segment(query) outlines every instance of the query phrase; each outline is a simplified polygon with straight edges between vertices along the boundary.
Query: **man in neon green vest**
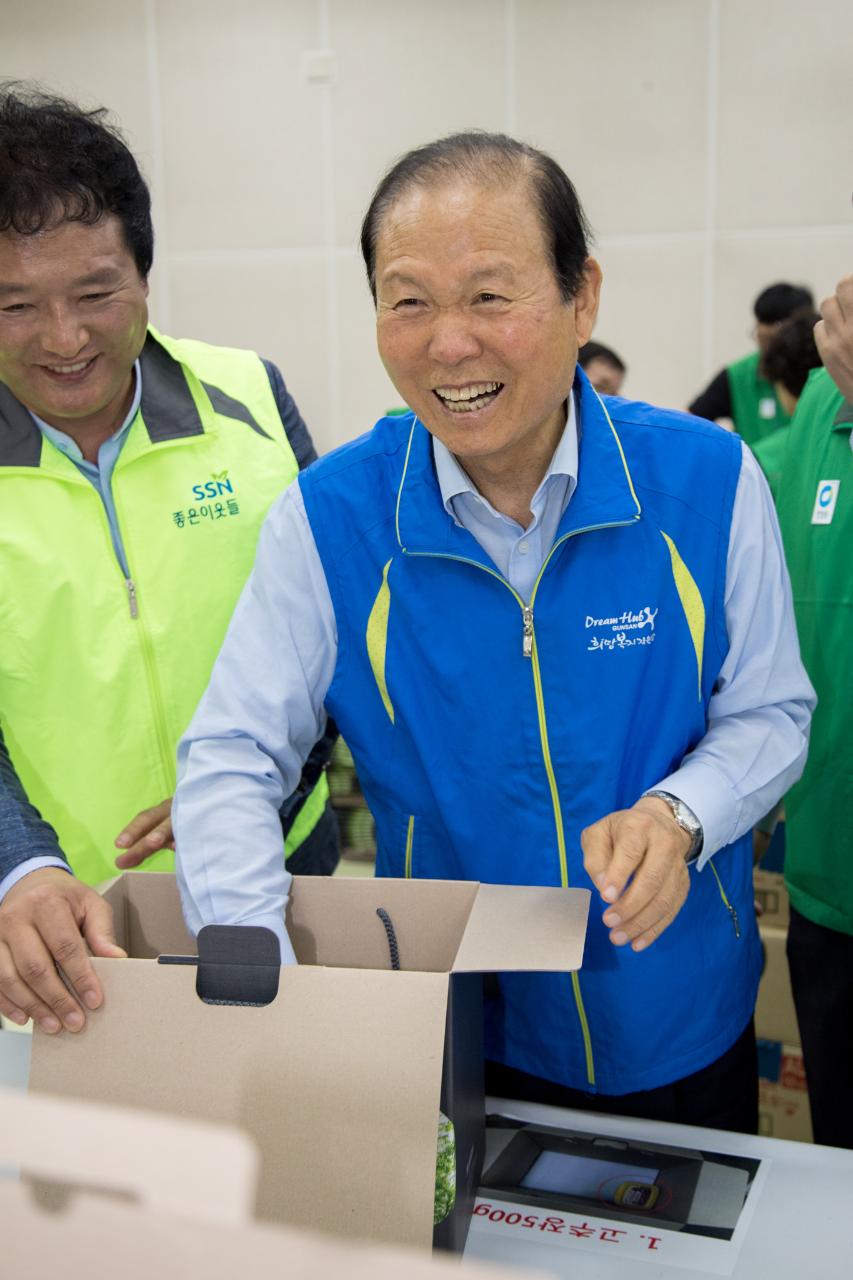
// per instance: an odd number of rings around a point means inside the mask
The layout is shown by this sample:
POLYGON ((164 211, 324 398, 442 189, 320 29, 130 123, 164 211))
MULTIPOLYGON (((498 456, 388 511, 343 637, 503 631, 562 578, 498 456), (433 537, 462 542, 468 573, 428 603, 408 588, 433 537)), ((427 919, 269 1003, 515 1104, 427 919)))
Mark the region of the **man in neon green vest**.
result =
POLYGON ((750 447, 779 427, 789 425, 790 418, 778 398, 771 382, 766 379, 762 367, 762 358, 770 341, 782 323, 803 308, 813 309, 813 296, 807 288, 781 282, 764 289, 754 302, 756 351, 730 364, 714 377, 708 386, 689 406, 689 412, 712 420, 731 419, 736 430, 750 447))
MULTIPOLYGON (((13 811, 0 830, 0 1012, 20 1023, 32 1015, 46 1031, 77 1030, 102 997, 82 940, 97 954, 116 954, 108 914, 91 888, 123 865, 167 869, 173 865, 170 809, 176 744, 190 720, 249 572, 261 523, 275 498, 316 454, 279 371, 253 353, 164 337, 148 326, 147 283, 153 248, 149 193, 131 153, 100 112, 87 113, 62 100, 13 88, 0 92, 0 744, 18 775, 4 801, 13 811), (79 1006, 55 973, 57 958, 82 998, 79 1006), (44 819, 33 839, 30 802, 44 819)), ((324 777, 306 797, 279 799, 299 870, 331 870, 337 860, 337 832, 324 777)))

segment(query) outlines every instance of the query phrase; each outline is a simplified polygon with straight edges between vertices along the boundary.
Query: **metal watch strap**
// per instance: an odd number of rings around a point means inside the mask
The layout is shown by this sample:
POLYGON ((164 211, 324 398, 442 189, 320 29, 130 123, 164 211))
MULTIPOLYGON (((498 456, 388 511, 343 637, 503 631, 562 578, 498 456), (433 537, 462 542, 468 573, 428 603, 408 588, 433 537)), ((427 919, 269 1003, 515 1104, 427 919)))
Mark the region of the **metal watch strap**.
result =
POLYGON ((704 835, 702 826, 699 820, 687 804, 678 797, 666 791, 653 789, 644 793, 645 796, 659 798, 667 804, 677 825, 691 838, 691 844, 685 856, 685 860, 688 865, 692 865, 698 858, 702 849, 704 835))

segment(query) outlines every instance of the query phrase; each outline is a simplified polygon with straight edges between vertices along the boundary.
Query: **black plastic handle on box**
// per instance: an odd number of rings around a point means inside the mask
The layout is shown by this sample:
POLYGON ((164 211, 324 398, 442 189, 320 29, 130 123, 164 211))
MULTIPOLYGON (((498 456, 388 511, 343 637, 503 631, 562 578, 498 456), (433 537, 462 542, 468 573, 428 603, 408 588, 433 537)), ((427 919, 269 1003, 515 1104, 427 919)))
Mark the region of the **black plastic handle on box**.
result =
POLYGON ((204 1003, 236 1006, 261 1007, 271 1004, 278 994, 281 961, 279 940, 272 931, 263 927, 207 925, 198 932, 198 956, 174 955, 159 955, 158 964, 197 965, 196 992, 204 1003))

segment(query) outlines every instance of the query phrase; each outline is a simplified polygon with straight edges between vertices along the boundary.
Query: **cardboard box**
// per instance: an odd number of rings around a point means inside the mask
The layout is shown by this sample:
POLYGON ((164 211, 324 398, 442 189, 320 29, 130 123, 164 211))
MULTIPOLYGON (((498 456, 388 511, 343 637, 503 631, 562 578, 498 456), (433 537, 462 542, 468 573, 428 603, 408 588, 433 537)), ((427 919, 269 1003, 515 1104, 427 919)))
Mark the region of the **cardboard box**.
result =
MULTIPOLYGON (((37 1175, 62 1183, 62 1212, 43 1207, 40 1196, 28 1183, 0 1182, 0 1280, 44 1280, 45 1275, 84 1280, 110 1275, 132 1280, 232 1280, 236 1276, 286 1277, 290 1280, 398 1280, 449 1280, 460 1273, 456 1265, 394 1250, 343 1245, 290 1230, 247 1223, 258 1172, 258 1153, 248 1136, 235 1129, 68 1100, 23 1095, 15 1089, 0 1092, 0 1163, 19 1162, 27 1178, 37 1175)), ((467 1265, 472 1280, 523 1279, 524 1273, 467 1265)))
POLYGON ((806 1142, 813 1141, 806 1079, 801 1049, 795 1046, 759 1039, 759 1133, 763 1136, 806 1142))
POLYGON ((760 925, 777 927, 787 931, 790 918, 790 901, 782 873, 765 870, 760 866, 755 868, 753 875, 755 898, 761 908, 760 925))
POLYGON ((482 1163, 483 1129, 481 1010, 476 988, 483 971, 575 971, 581 964, 589 895, 586 891, 454 882, 296 877, 288 910, 288 928, 300 965, 276 971, 277 995, 265 1008, 203 1004, 196 993, 196 970, 191 966, 157 964, 160 953, 194 953, 195 945, 184 929, 174 876, 128 872, 108 889, 119 940, 131 959, 93 961, 104 986, 106 1002, 81 1036, 35 1034, 30 1080, 33 1089, 239 1124, 257 1141, 263 1163, 256 1213, 262 1218, 354 1237, 427 1247, 432 1243, 437 1124, 440 1102, 457 1128, 457 1202, 455 1215, 436 1243, 462 1248, 482 1163), (388 940, 376 909, 385 908, 396 930, 403 972, 391 971, 388 940))
POLYGON ((759 1038, 791 1045, 799 1045, 800 1039, 792 993, 786 953, 787 930, 760 922, 759 931, 765 957, 765 965, 759 988, 755 1014, 756 1033, 759 1038))

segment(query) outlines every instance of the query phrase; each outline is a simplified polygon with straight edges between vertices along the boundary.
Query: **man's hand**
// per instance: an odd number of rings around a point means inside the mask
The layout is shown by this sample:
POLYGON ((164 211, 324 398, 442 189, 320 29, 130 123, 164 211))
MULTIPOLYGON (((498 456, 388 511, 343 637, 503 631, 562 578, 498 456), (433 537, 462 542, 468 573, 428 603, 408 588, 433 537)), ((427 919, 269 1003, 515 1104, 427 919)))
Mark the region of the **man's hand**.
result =
POLYGON ((585 829, 581 837, 585 869, 608 906, 603 918, 613 944, 619 947, 630 942, 634 951, 644 950, 672 923, 686 899, 689 888, 689 874, 685 859, 690 847, 690 837, 675 821, 667 804, 656 797, 642 797, 632 808, 611 814, 585 829))
POLYGON ((175 849, 171 817, 172 799, 171 797, 160 804, 140 812, 117 837, 115 841, 116 847, 127 850, 116 858, 116 866, 125 871, 138 866, 154 854, 164 848, 175 849))
POLYGON ((8 891, 0 907, 0 1013, 21 1026, 32 1017, 46 1033, 53 1034, 63 1029, 79 1032, 85 1024, 85 1009, 96 1010, 103 1002, 103 990, 90 963, 85 944, 95 956, 123 958, 127 954, 115 943, 111 908, 97 893, 58 867, 44 867, 28 873, 8 891), (80 999, 75 999, 56 970, 58 963, 80 999))
POLYGON ((833 296, 823 301, 820 308, 822 318, 815 326, 815 340, 824 365, 846 400, 853 401, 853 275, 848 275, 840 281, 833 296))

